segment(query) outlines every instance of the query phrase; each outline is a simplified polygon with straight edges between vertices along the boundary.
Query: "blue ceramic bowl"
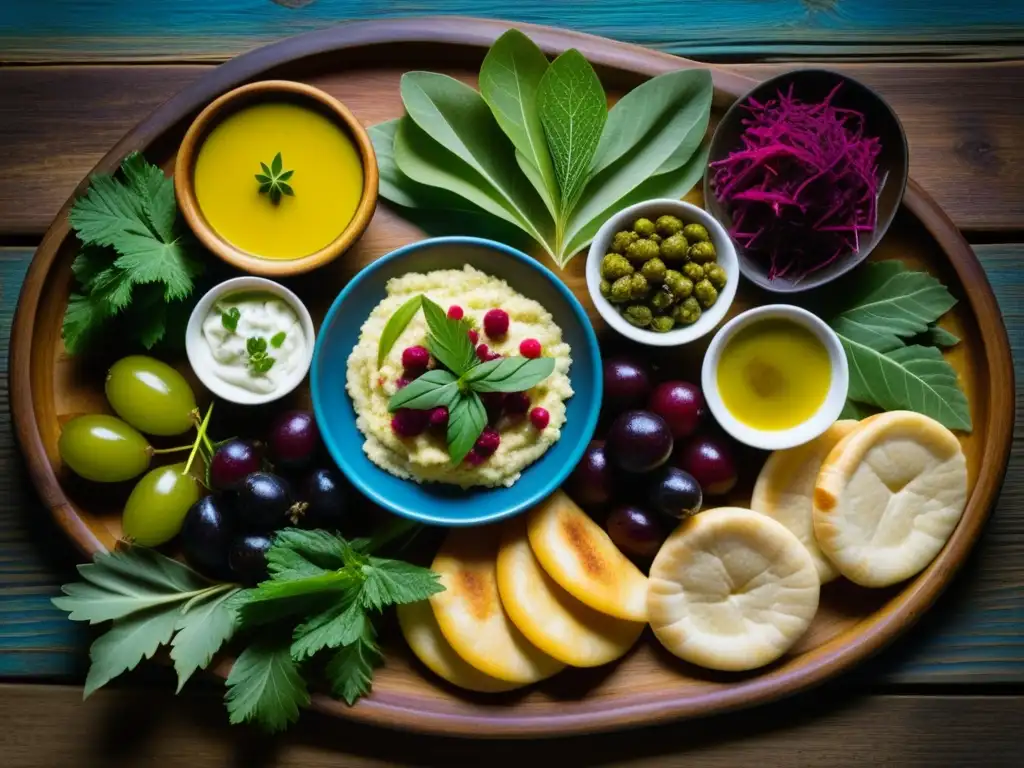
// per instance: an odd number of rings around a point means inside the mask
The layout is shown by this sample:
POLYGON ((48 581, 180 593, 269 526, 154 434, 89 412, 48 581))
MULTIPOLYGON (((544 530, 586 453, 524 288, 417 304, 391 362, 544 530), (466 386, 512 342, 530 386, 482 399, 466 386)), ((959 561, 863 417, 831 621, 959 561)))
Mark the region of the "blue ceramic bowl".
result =
POLYGON ((330 454, 347 477, 367 497, 393 513, 429 524, 453 526, 474 525, 504 519, 534 506, 556 490, 579 461, 596 428, 602 396, 602 371, 598 342, 589 319, 579 301, 556 275, 522 252, 494 241, 468 237, 446 237, 425 240, 385 255, 358 273, 332 303, 317 337, 310 374, 313 407, 317 423, 330 454), (364 437, 356 426, 356 416, 345 386, 348 357, 357 343, 362 324, 386 293, 387 280, 412 272, 459 268, 466 264, 506 281, 512 288, 546 307, 563 331, 563 338, 571 346, 573 360, 569 374, 575 394, 567 402, 567 419, 560 439, 538 460, 527 467, 513 487, 467 489, 436 483, 419 483, 395 477, 369 461, 362 448, 364 437))

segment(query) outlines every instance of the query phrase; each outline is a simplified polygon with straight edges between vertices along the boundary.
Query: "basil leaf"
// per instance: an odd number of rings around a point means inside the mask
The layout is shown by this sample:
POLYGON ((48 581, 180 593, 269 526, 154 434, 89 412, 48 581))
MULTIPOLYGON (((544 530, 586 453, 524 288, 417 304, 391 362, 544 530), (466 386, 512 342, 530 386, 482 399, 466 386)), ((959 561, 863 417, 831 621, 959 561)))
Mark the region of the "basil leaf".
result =
POLYGON ((549 67, 542 78, 537 96, 540 118, 551 155, 560 192, 560 219, 564 223, 583 189, 607 118, 606 97, 598 77, 591 66, 579 51, 570 49, 558 57, 549 67))
POLYGON ((420 308, 422 304, 422 295, 417 295, 405 302, 389 319, 381 335, 378 346, 377 363, 378 368, 382 365, 385 359, 404 330, 420 308))
POLYGON ((478 395, 471 391, 459 398, 450 410, 447 432, 448 450, 451 462, 456 465, 460 464, 471 449, 482 432, 487 422, 486 410, 478 395))
POLYGON ((480 68, 479 85, 481 94, 491 110, 498 124, 516 148, 519 166, 538 192, 552 216, 556 216, 559 191, 537 104, 537 96, 541 80, 549 65, 546 56, 528 37, 518 30, 511 29, 498 38, 487 54, 480 68))
POLYGON ((445 311, 430 299, 423 297, 422 302, 424 312, 430 333, 428 337, 428 347, 432 355, 457 376, 461 376, 477 363, 474 345, 468 337, 468 324, 461 320, 452 320, 447 317, 445 311))
POLYGON ((529 389, 545 380, 554 371, 555 363, 554 358, 546 357, 531 359, 523 357, 513 356, 490 361, 476 366, 465 376, 465 380, 474 392, 520 392, 529 389))
POLYGON ((394 394, 389 401, 388 409, 391 413, 400 408, 409 408, 419 410, 425 410, 440 406, 449 407, 459 393, 458 379, 448 371, 440 369, 430 371, 414 380, 394 394))

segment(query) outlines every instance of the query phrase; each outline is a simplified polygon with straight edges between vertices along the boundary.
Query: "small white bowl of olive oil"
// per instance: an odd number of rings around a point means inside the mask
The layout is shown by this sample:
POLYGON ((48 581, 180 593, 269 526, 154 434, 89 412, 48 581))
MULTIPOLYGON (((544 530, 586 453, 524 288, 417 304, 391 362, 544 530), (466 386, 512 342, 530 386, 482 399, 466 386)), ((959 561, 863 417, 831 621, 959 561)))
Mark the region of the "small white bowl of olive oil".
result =
POLYGON ((838 336, 818 316, 793 305, 773 304, 745 311, 721 327, 711 341, 702 365, 702 388, 708 407, 721 427, 739 442, 764 450, 786 449, 808 442, 821 434, 838 419, 846 401, 849 383, 847 359, 838 336))

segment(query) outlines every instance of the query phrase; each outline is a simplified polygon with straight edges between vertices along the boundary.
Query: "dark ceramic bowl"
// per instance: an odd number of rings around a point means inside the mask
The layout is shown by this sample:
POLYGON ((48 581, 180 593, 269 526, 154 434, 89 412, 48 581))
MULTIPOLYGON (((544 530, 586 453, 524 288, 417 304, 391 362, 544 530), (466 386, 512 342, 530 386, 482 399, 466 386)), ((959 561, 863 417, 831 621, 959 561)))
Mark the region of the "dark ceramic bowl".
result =
MULTIPOLYGON (((878 170, 883 182, 877 206, 877 223, 873 233, 860 238, 860 250, 842 255, 829 265, 796 281, 785 278, 768 279, 767 265, 747 254, 742 246, 735 243, 741 274, 760 287, 776 293, 793 293, 810 290, 832 281, 851 270, 866 259, 888 229, 901 202, 908 178, 908 149, 905 133, 895 113, 879 95, 865 85, 836 72, 819 69, 804 69, 788 72, 764 81, 736 101, 721 119, 711 141, 709 163, 721 160, 741 145, 742 120, 748 113, 743 107, 751 98, 763 102, 794 85, 794 96, 804 101, 822 101, 840 81, 844 84, 833 100, 834 105, 859 111, 864 115, 866 136, 878 136, 882 149, 878 159, 878 170)), ((709 187, 712 173, 710 167, 704 179, 705 208, 728 229, 732 229, 732 220, 725 208, 717 199, 709 187)))

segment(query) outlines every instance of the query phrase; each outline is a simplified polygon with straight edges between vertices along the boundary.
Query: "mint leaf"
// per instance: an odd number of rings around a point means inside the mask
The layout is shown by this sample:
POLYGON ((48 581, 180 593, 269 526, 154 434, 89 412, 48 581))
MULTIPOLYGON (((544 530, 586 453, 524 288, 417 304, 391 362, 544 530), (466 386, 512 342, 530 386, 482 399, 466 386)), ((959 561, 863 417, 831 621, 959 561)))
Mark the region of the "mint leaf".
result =
POLYGON ((340 648, 334 653, 325 670, 333 695, 342 699, 350 706, 371 690, 373 669, 381 663, 381 654, 375 642, 375 635, 372 625, 367 623, 364 635, 351 644, 340 648))
POLYGON ((396 342, 422 305, 422 295, 417 295, 406 301, 389 319, 382 333, 378 343, 377 366, 380 367, 396 342))
POLYGON ((270 338, 270 343, 273 348, 280 348, 283 344, 287 336, 286 332, 280 331, 270 338))
POLYGON ((369 564, 363 566, 362 571, 366 579, 359 593, 359 600, 364 608, 380 611, 386 606, 417 602, 445 590, 439 580, 439 575, 431 570, 402 561, 390 559, 371 557, 369 564))
POLYGON ((428 347, 433 356, 457 376, 461 376, 477 363, 474 345, 468 337, 469 326, 462 320, 455 320, 448 318, 444 310, 434 302, 424 296, 422 300, 422 306, 429 330, 428 347))
POLYGON ((306 530, 294 528, 285 528, 276 534, 273 545, 267 554, 268 568, 272 576, 276 580, 301 578, 313 575, 321 575, 326 571, 345 567, 349 549, 341 537, 323 530, 306 530))
POLYGON ((480 364, 467 373, 464 379, 474 392, 520 392, 530 389, 548 378, 554 370, 555 362, 553 358, 547 357, 532 359, 517 356, 513 356, 490 361, 480 364))
POLYGON ((396 392, 389 400, 388 409, 391 413, 401 408, 409 408, 419 410, 425 410, 440 406, 449 407, 460 396, 459 381, 449 370, 436 369, 427 372, 396 392))
POLYGON ((227 330, 233 333, 237 330, 237 325, 240 318, 240 310, 236 307, 231 307, 221 313, 221 322, 223 327, 227 330))
POLYGON ((110 629, 94 641, 90 649, 90 666, 84 686, 83 699, 87 697, 114 678, 127 671, 134 669, 143 658, 151 658, 160 646, 167 644, 175 630, 178 614, 177 610, 169 610, 163 607, 155 607, 144 611, 133 613, 115 621, 110 629))
POLYGON ((281 731, 299 718, 299 708, 309 704, 309 695, 306 684, 295 661, 291 657, 288 637, 282 636, 277 638, 261 638, 246 648, 236 660, 226 682, 227 688, 225 699, 231 724, 254 721, 269 732, 281 731))
POLYGON ((179 692, 187 681, 197 669, 205 669, 215 654, 233 635, 239 624, 238 616, 230 602, 239 593, 240 588, 233 589, 184 607, 175 624, 176 635, 171 643, 172 649, 170 653, 178 679, 177 692, 179 692))
POLYGON ((450 409, 447 436, 448 449, 451 463, 457 465, 462 462, 473 446, 487 424, 487 416, 485 408, 477 393, 471 391, 458 399, 450 409))

